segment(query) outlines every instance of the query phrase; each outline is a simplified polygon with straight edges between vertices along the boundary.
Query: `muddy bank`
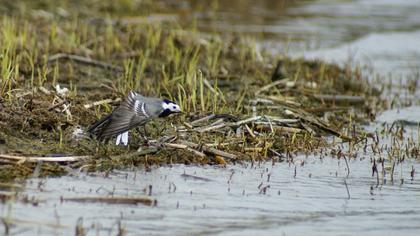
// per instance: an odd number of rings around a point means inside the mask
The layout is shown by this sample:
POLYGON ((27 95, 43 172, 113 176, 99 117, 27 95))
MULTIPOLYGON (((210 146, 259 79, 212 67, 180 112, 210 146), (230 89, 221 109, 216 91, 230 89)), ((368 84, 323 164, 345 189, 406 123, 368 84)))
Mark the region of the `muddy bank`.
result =
POLYGON ((32 176, 35 169, 38 176, 65 173, 67 168, 87 168, 92 171, 143 165, 180 163, 221 164, 283 158, 283 153, 311 152, 327 145, 324 137, 332 135, 345 141, 356 140, 366 135, 357 124, 372 119, 381 103, 377 98, 379 92, 371 87, 359 72, 316 61, 292 60, 282 55, 270 56, 259 50, 252 39, 239 35, 203 35, 189 27, 181 28, 171 20, 153 21, 153 6, 147 15, 128 16, 98 8, 92 8, 95 19, 82 13, 84 8, 89 6, 89 0, 79 8, 67 7, 68 15, 50 6, 34 6, 29 3, 19 11, 10 10, 13 16, 3 15, 1 41, 3 53, 1 89, 0 134, 2 154, 0 176, 4 179, 32 176), (167 121, 155 121, 147 127, 149 141, 144 141, 137 132, 133 132, 130 146, 126 148, 100 144, 86 137, 75 136, 75 130, 84 130, 93 122, 111 111, 131 89, 148 96, 165 97, 176 101, 184 111, 186 115, 174 117, 167 121), (50 164, 55 156, 59 164, 50 164))

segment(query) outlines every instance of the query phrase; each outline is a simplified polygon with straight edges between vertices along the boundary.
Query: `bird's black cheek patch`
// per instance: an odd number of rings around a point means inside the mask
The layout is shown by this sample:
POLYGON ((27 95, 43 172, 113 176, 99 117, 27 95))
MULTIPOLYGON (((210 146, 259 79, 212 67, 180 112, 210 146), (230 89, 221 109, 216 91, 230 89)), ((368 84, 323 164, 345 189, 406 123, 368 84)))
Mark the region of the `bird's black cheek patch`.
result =
POLYGON ((159 116, 160 118, 169 116, 172 112, 168 109, 165 109, 162 113, 161 112, 159 116))

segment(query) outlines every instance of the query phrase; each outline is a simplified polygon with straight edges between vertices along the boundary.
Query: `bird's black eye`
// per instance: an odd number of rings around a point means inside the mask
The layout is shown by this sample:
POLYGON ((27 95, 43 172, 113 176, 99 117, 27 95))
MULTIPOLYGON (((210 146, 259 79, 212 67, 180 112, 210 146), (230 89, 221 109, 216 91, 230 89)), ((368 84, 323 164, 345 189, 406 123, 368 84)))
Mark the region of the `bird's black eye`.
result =
POLYGON ((175 105, 174 107, 173 105, 173 109, 176 109, 175 105))

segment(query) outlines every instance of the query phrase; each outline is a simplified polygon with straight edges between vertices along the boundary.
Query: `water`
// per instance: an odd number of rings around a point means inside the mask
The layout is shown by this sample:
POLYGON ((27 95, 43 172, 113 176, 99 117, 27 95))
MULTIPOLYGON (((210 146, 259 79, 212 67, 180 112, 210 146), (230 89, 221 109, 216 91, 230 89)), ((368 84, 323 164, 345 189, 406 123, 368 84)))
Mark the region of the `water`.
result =
POLYGON ((26 190, 30 200, 32 197, 41 202, 39 206, 17 203, 12 204, 9 210, 7 205, 0 205, 2 213, 10 212, 11 217, 18 222, 23 221, 11 232, 24 230, 23 235, 64 233, 72 236, 77 219, 83 216, 83 225, 88 228, 89 235, 117 235, 117 221, 132 235, 253 235, 260 233, 275 235, 299 235, 310 232, 314 235, 335 235, 340 232, 344 235, 366 234, 371 235, 397 234, 402 232, 406 235, 416 235, 420 229, 420 181, 410 177, 411 166, 420 169, 419 163, 408 161, 396 166, 392 184, 387 176, 387 183, 377 185, 376 179, 371 176, 371 164, 369 158, 353 160, 349 162, 350 174, 346 179, 347 171, 345 162, 334 158, 310 156, 297 161, 293 164, 283 163, 255 165, 238 165, 225 168, 176 165, 172 167, 161 167, 148 172, 141 170, 111 173, 108 177, 79 175, 81 176, 30 180, 26 190), (157 206, 131 205, 118 205, 99 203, 86 203, 62 202, 60 197, 112 196, 148 196, 149 185, 153 185, 150 198, 157 200, 157 206), (198 179, 189 176, 197 176, 205 179, 198 179), (348 195, 344 181, 348 184, 348 195), (406 181, 401 184, 401 177, 406 181), (262 191, 266 186, 266 192, 262 191))
POLYGON ((274 54, 281 52, 297 57, 316 58, 340 64, 351 62, 357 65, 367 65, 376 72, 382 75, 390 75, 398 78, 409 76, 419 71, 420 67, 420 8, 420 0, 350 0, 346 1, 334 0, 300 1, 293 1, 286 4, 282 1, 263 0, 257 2, 248 0, 243 1, 230 1, 225 3, 221 2, 218 11, 213 14, 191 14, 200 19, 198 25, 203 31, 219 30, 231 32, 239 32, 251 35, 258 38, 262 46, 274 54))
MULTIPOLYGON (((77 222, 80 217, 89 235, 117 235, 118 221, 129 235, 280 235, 420 235, 420 182, 417 177, 420 166, 419 160, 409 159, 396 164, 392 183, 390 174, 391 162, 385 161, 386 175, 384 179, 373 177, 371 157, 381 157, 359 149, 358 158, 349 160, 350 175, 343 159, 337 159, 327 155, 299 156, 292 162, 233 165, 226 168, 206 166, 189 166, 177 165, 157 168, 147 171, 140 169, 90 175, 75 172, 73 176, 29 180, 25 189, 18 196, 18 200, 26 196, 40 202, 36 205, 19 201, 0 204, 0 217, 11 219, 14 223, 11 229, 12 235, 74 235, 77 222), (112 196, 142 196, 157 200, 157 206, 92 203, 62 202, 61 197, 112 196), (415 171, 413 181, 411 175, 412 167, 415 171), (148 196, 150 184, 152 188, 151 196, 148 196), (185 174, 203 178, 187 177, 185 174)), ((287 51, 291 56, 323 59, 343 64, 350 56, 358 63, 370 63, 376 72, 384 74, 392 73, 396 76, 414 76, 419 64, 420 1, 361 0, 349 1, 330 0, 322 1, 301 1, 286 5, 267 0, 263 1, 232 1, 228 3, 221 2, 217 11, 211 16, 193 11, 190 13, 199 16, 198 24, 201 29, 210 31, 214 28, 230 31, 237 31, 262 36, 260 44, 274 53, 287 51)), ((418 123, 419 112, 417 108, 388 111, 381 115, 376 122, 365 128, 371 131, 381 128, 381 123, 391 124, 397 120, 405 119, 414 124, 418 123)), ((406 128, 406 143, 409 137, 418 143, 418 130, 415 124, 406 128)), ((382 137, 380 144, 390 144, 393 140, 388 137, 382 137)), ((4 232, 4 225, 0 225, 0 232, 4 232)))

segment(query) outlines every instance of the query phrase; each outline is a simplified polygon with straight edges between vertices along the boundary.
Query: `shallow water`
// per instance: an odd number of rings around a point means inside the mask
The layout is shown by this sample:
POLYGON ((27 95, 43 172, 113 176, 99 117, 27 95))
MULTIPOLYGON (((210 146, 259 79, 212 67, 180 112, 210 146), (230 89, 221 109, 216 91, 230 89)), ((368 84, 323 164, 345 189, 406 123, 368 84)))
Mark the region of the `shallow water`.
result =
POLYGON ((245 33, 257 37, 262 46, 274 54, 281 52, 297 57, 316 58, 340 64, 351 63, 364 66, 368 65, 381 75, 392 75, 398 78, 412 74, 420 70, 420 0, 351 0, 347 1, 335 0, 294 1, 286 4, 282 1, 265 0, 256 2, 247 0, 243 1, 228 1, 219 3, 219 10, 212 14, 195 14, 198 19, 198 25, 200 29, 209 31, 216 30, 245 33))
POLYGON ((226 168, 185 166, 179 165, 154 169, 149 172, 143 170, 116 172, 107 176, 81 176, 30 180, 25 191, 31 200, 32 196, 41 202, 38 206, 16 203, 9 205, 0 205, 1 212, 9 214, 13 220, 21 222, 12 232, 24 231, 18 235, 32 235, 36 233, 41 235, 67 232, 67 236, 73 234, 76 222, 79 217, 83 217, 83 226, 88 228, 88 234, 116 235, 119 220, 127 232, 133 235, 202 235, 211 234, 234 235, 253 235, 260 233, 275 235, 300 235, 306 233, 313 235, 337 235, 338 231, 343 235, 365 234, 370 235, 398 234, 402 232, 406 235, 417 235, 420 229, 420 180, 410 178, 411 166, 419 170, 420 163, 408 161, 396 166, 394 176, 395 182, 391 183, 388 175, 385 185, 381 180, 378 186, 376 180, 371 174, 371 160, 367 158, 349 161, 350 175, 346 179, 347 171, 345 161, 327 157, 322 158, 310 156, 295 161, 296 165, 284 162, 272 164, 230 166, 226 168), (61 197, 112 196, 148 196, 149 185, 153 185, 150 198, 157 200, 157 206, 131 205, 118 204, 61 202, 61 197), (344 181, 348 184, 348 195, 344 181), (266 192, 261 191, 266 186, 266 192))
MULTIPOLYGON (((116 235, 119 221, 129 235, 254 235, 259 233, 266 235, 418 235, 420 230, 420 182, 417 177, 420 164, 418 160, 407 159, 395 166, 394 183, 390 181, 390 163, 384 163, 388 175, 378 183, 376 176, 372 177, 371 153, 359 151, 358 158, 349 160, 350 173, 348 177, 345 162, 327 155, 299 156, 292 162, 235 165, 224 168, 205 166, 176 166, 155 168, 150 171, 140 169, 93 175, 78 173, 68 177, 29 180, 25 189, 19 196, 27 195, 39 202, 37 206, 19 201, 0 204, 0 217, 11 219, 13 223, 11 230, 12 235, 74 235, 76 224, 80 217, 89 235, 116 235), (92 203, 63 202, 60 197, 112 196, 142 196, 157 200, 157 206, 92 203), (411 175, 412 167, 416 170, 413 181, 411 175), (152 188, 151 196, 148 196, 150 184, 152 188)), ((328 0, 324 1, 308 1, 293 4, 284 9, 280 6, 271 7, 274 1, 243 1, 252 7, 245 11, 235 11, 235 6, 224 6, 222 2, 212 21, 205 14, 199 18, 198 25, 203 28, 218 27, 226 31, 238 31, 253 34, 266 33, 261 45, 275 52, 286 51, 285 38, 291 38, 287 52, 292 55, 323 59, 345 63, 350 52, 357 51, 355 58, 360 63, 371 62, 379 73, 395 72, 400 75, 406 75, 419 68, 420 1, 359 0, 351 1, 328 0), (214 24, 214 18, 219 19, 219 24, 214 24)), ((402 117, 417 123, 420 112, 415 108, 385 113, 366 129, 373 131, 381 127, 380 123, 391 124, 402 117)), ((418 143, 418 126, 406 127, 406 134, 418 143)), ((391 143, 390 137, 382 137, 381 144, 391 143)), ((0 225, 0 232, 4 232, 4 225, 0 225)))

